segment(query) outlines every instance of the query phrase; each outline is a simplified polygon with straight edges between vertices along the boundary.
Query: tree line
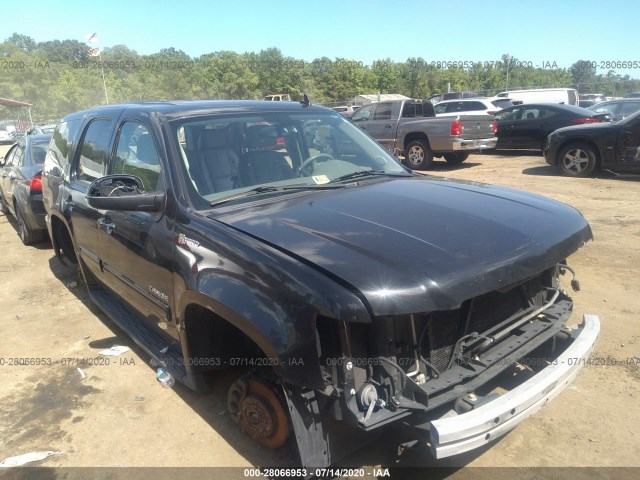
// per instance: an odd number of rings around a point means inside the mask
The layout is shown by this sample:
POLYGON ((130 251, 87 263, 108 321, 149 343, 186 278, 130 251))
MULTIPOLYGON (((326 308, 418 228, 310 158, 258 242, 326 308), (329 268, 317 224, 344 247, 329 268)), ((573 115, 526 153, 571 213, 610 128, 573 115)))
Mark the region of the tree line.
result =
MULTIPOLYGON (((33 104, 32 115, 35 123, 53 122, 68 113, 106 103, 103 81, 107 91, 109 103, 117 103, 150 100, 217 99, 260 99, 266 94, 286 93, 299 100, 305 92, 314 103, 329 104, 348 103, 356 94, 399 93, 414 98, 423 98, 446 91, 473 91, 490 96, 506 89, 507 81, 509 89, 541 87, 577 87, 580 93, 600 93, 619 97, 640 89, 640 80, 616 74, 613 69, 606 74, 596 74, 596 67, 587 61, 576 61, 568 70, 552 64, 539 68, 505 54, 499 59, 477 63, 457 62, 433 62, 420 58, 408 58, 404 63, 381 58, 366 66, 359 60, 322 57, 309 62, 284 55, 276 47, 254 52, 238 53, 231 51, 219 51, 194 57, 171 47, 150 55, 142 55, 122 44, 103 49, 99 57, 90 56, 88 44, 74 40, 53 40, 38 43, 28 36, 15 33, 0 44, 0 96, 33 104)), ((0 116, 6 117, 8 112, 0 109, 0 116)))

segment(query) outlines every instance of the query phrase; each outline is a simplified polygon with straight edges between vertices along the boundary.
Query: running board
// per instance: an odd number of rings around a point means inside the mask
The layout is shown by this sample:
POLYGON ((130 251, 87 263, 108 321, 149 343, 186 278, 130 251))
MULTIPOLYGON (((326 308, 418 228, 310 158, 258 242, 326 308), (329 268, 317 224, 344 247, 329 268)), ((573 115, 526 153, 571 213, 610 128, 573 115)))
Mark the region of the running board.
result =
POLYGON ((101 286, 90 286, 88 290, 92 299, 100 309, 132 339, 135 343, 160 364, 178 381, 192 389, 201 392, 206 392, 207 388, 200 375, 187 372, 184 359, 180 352, 171 349, 162 337, 148 328, 145 324, 145 319, 136 311, 121 301, 113 294, 101 286))

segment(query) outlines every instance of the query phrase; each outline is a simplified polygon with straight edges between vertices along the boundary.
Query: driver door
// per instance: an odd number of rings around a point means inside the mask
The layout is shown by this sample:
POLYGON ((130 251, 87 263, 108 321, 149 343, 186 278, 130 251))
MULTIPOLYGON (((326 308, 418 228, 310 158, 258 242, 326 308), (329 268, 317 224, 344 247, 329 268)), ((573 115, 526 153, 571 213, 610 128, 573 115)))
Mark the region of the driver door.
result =
MULTIPOLYGON (((145 318, 147 328, 154 330, 170 342, 172 338, 177 338, 177 332, 173 326, 171 308, 173 297, 171 266, 173 248, 171 224, 163 212, 148 212, 103 210, 97 220, 101 262, 104 272, 104 282, 145 318)), ((123 174, 139 176, 146 191, 164 191, 164 178, 156 141, 150 128, 136 120, 123 120, 117 131, 115 155, 109 169, 109 174, 123 174)))

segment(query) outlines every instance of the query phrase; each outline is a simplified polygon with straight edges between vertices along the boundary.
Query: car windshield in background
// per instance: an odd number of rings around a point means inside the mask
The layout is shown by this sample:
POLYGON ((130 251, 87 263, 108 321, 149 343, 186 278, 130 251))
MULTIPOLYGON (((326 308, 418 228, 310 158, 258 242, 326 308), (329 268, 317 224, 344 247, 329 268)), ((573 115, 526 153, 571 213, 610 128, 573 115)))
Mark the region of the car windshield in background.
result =
POLYGON ((172 123, 173 134, 178 142, 190 198, 197 209, 205 209, 212 205, 252 198, 261 194, 279 194, 315 188, 324 189, 330 183, 336 185, 344 181, 360 181, 368 177, 411 175, 392 156, 341 115, 334 113, 270 113, 255 115, 214 116, 209 118, 183 119, 172 123))

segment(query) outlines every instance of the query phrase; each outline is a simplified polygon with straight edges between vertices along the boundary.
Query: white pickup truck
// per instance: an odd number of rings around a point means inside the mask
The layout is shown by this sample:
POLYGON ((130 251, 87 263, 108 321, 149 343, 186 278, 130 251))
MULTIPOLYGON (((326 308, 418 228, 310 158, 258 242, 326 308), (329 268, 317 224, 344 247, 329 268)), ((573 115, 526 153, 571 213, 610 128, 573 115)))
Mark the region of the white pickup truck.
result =
POLYGON ((433 106, 430 102, 415 100, 398 100, 396 101, 380 102, 361 107, 350 118, 356 125, 369 133, 378 143, 398 155, 404 157, 404 161, 408 167, 414 170, 424 170, 430 167, 434 158, 444 157, 447 162, 456 164, 468 159, 470 152, 494 148, 497 141, 497 123, 492 115, 464 115, 442 118, 436 118, 433 106))

